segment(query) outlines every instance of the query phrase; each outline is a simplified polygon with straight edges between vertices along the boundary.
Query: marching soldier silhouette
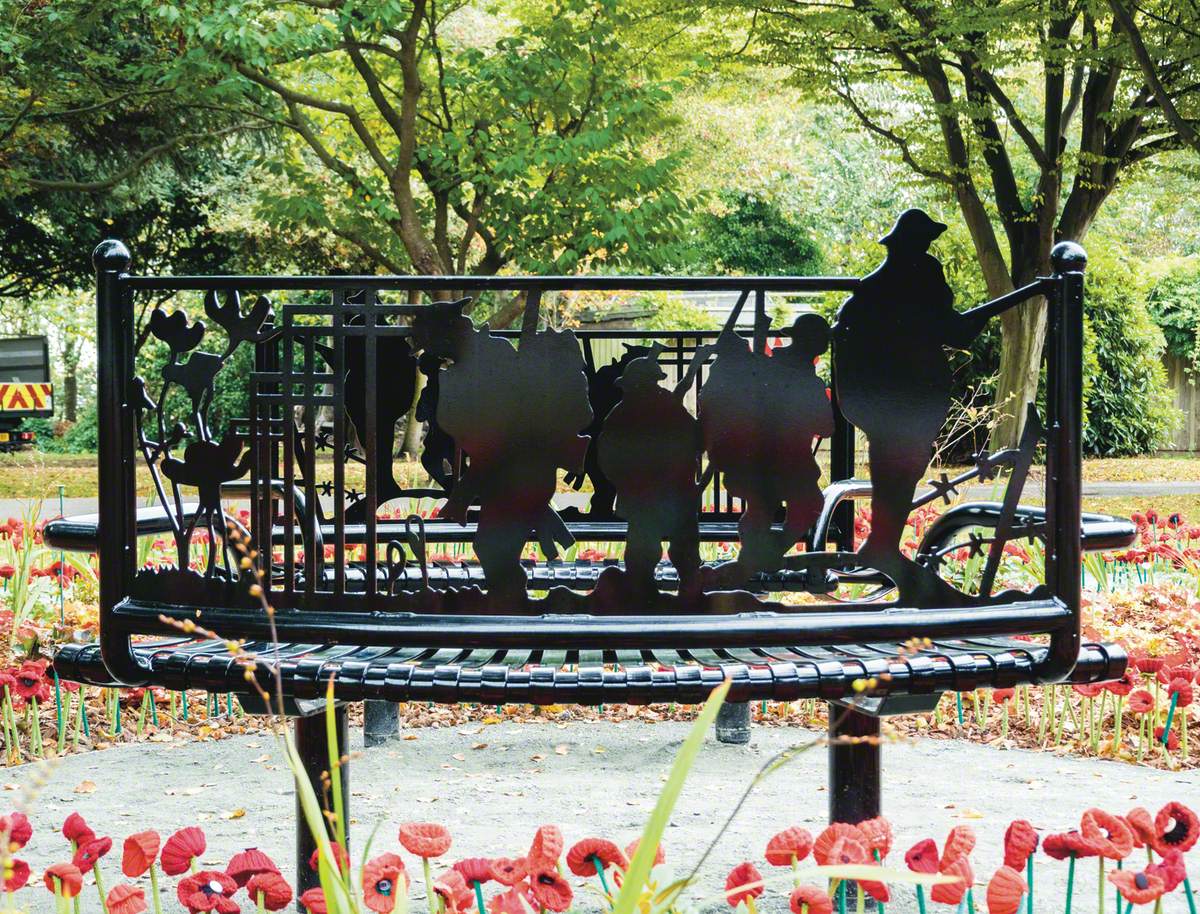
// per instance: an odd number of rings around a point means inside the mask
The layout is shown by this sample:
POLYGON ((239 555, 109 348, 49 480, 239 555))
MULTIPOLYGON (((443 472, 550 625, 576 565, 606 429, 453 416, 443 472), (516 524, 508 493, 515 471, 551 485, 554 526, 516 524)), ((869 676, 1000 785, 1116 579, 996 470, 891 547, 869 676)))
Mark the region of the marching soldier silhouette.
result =
POLYGON ((963 314, 953 308, 953 295, 938 260, 928 253, 929 245, 947 228, 919 209, 911 209, 901 214, 891 231, 879 241, 888 250, 883 264, 865 278, 839 311, 833 333, 835 378, 839 407, 850 422, 864 431, 868 439, 872 487, 870 534, 858 551, 871 565, 892 577, 904 600, 935 587, 941 598, 955 592, 928 570, 903 557, 899 548, 915 491, 931 459, 933 444, 947 417, 951 394, 951 371, 944 347, 964 348, 979 334, 991 311, 980 308, 963 314))
POLYGON ((642 598, 656 591, 655 572, 662 554, 662 541, 668 541, 668 555, 678 574, 681 597, 695 595, 700 564, 698 521, 701 491, 696 479, 701 447, 699 424, 681 402, 691 380, 687 379, 671 391, 658 383, 666 377, 657 360, 663 346, 654 343, 646 354, 630 360, 617 382, 622 397, 605 418, 596 445, 599 467, 617 489, 616 511, 628 524, 624 562, 627 582, 634 598, 642 598))

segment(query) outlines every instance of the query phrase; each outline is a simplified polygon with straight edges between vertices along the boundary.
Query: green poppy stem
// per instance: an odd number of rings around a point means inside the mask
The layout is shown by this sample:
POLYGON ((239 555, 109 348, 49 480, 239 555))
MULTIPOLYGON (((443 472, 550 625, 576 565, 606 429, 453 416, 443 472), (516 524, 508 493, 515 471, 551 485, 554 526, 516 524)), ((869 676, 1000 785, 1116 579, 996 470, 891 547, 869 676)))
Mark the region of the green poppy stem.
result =
POLYGON ((481 884, 478 880, 472 883, 473 886, 478 908, 479 914, 487 914, 485 907, 481 884))
POLYGON ((1098 862, 1099 883, 1098 886, 1098 908, 1099 914, 1104 914, 1106 897, 1105 888, 1105 859, 1102 855, 1097 858, 1098 862))
POLYGON ((956 692, 955 696, 957 716, 958 725, 962 728, 964 721, 964 712, 961 692, 956 692))
MULTIPOLYGON (((1115 909, 1118 913, 1121 908, 1121 898, 1119 889, 1114 886, 1115 909)), ((1119 870, 1123 869, 1123 863, 1121 860, 1117 860, 1117 869, 1119 870)))
MULTIPOLYGON (((1076 858, 1075 854, 1071 853, 1069 859, 1066 893, 1066 898, 1064 914, 1070 914, 1072 903, 1076 858)), ((1030 886, 1030 891, 1032 895, 1032 886, 1030 886)))
POLYGON ((838 910, 839 914, 847 914, 846 881, 842 880, 838 888, 838 910))
POLYGON ((430 914, 438 914, 435 900, 436 896, 433 887, 433 881, 431 873, 431 866, 427 857, 422 857, 422 865, 428 905, 430 914))
POLYGON ((256 910, 257 914, 266 914, 265 901, 265 897, 263 891, 256 892, 256 910))
MULTIPOLYGON (((881 864, 882 862, 881 856, 877 847, 871 851, 877 864, 881 864)), ((877 904, 877 908, 878 914, 885 914, 885 906, 884 902, 880 901, 877 904)), ((798 879, 797 879, 795 884, 799 884, 798 879)), ((860 896, 861 894, 861 885, 860 887, 860 896)), ((792 858, 795 862, 795 857, 792 858)))
POLYGON ((920 914, 927 914, 926 904, 923 890, 923 886, 918 884, 916 887, 916 894, 918 902, 918 906, 920 914))
POLYGON ((1197 908, 1192 888, 1190 884, 1190 880, 1185 874, 1183 881, 1184 892, 1190 914, 1196 914, 1197 908))
POLYGON ((1178 692, 1171 695, 1171 699, 1168 710, 1165 724, 1163 729, 1162 742, 1163 746, 1168 746, 1169 742, 1169 737, 1178 701, 1178 692))
POLYGON ((106 897, 98 859, 93 866, 92 871, 95 882, 100 899, 101 909, 104 914, 109 914, 106 897))
MULTIPOLYGON (((157 869, 157 865, 152 862, 149 868, 151 891, 153 898, 155 914, 162 914, 161 900, 158 883, 157 869)), ((261 892, 260 894, 260 904, 261 902, 261 892)))
POLYGON ((1028 914, 1033 914, 1034 906, 1033 898, 1034 896, 1034 854, 1030 852, 1026 865, 1026 872, 1027 888, 1028 888, 1026 909, 1028 914))
POLYGON ((968 914, 975 914, 975 904, 973 891, 973 887, 969 887, 967 891, 966 899, 968 914))

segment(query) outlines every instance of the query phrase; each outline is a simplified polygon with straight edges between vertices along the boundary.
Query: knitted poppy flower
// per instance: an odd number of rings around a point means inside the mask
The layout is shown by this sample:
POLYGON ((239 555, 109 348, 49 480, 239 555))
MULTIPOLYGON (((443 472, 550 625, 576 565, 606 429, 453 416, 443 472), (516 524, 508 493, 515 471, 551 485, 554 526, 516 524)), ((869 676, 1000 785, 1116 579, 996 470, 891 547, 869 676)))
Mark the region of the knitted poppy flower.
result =
POLYGON ((938 872, 939 858, 936 843, 931 839, 927 838, 917 843, 906 852, 905 861, 910 870, 920 873, 931 874, 938 872))
POLYGON ((813 838, 809 831, 796 825, 778 833, 770 839, 766 848, 765 859, 771 866, 791 866, 793 862, 803 860, 811 852, 813 845, 813 838))
POLYGON ((1140 848, 1153 844, 1156 834, 1153 818, 1148 811, 1140 807, 1135 807, 1124 817, 1133 837, 1135 847, 1140 848))
POLYGON ((469 909, 473 900, 473 892, 462 875, 457 871, 452 869, 439 876, 434 882, 432 888, 437 895, 442 898, 448 911, 455 912, 465 911, 469 909))
POLYGON ((160 846, 160 837, 157 832, 150 830, 133 834, 126 838, 123 847, 121 868, 124 875, 130 878, 137 878, 146 873, 156 860, 160 846))
POLYGON ((1185 708, 1191 705, 1194 699, 1193 689, 1190 681, 1180 678, 1174 678, 1169 685, 1167 691, 1168 697, 1174 697, 1178 708, 1185 708))
POLYGON ((1025 866, 1027 860, 1037 849, 1039 842, 1039 836, 1031 823, 1026 820, 1014 820, 1007 828, 1004 838, 1004 865, 1018 871, 1025 866))
POLYGON ((969 855, 976 845, 976 836, 973 828, 968 825, 959 825, 952 828, 947 837, 943 847, 941 863, 945 863, 956 858, 969 855))
POLYGON ((1085 810, 1081 820, 1081 833, 1085 839, 1096 847, 1100 856, 1112 860, 1125 859, 1133 849, 1134 841, 1132 833, 1124 819, 1096 808, 1085 810))
POLYGON ((189 871, 193 859, 202 856, 206 849, 206 839, 202 830, 194 825, 175 831, 162 846, 160 857, 160 865, 165 874, 171 876, 181 875, 189 871))
POLYGON ((827 865, 829 861, 829 854, 837 840, 844 838, 851 838, 865 845, 866 843, 860 830, 856 825, 835 822, 826 827, 817 837, 813 844, 812 853, 815 860, 819 865, 827 865))
POLYGON ((411 853, 426 859, 440 857, 449 850, 451 843, 450 833, 445 826, 434 823, 405 823, 399 827, 399 840, 403 847, 411 853))
POLYGON ((880 816, 859 822, 857 826, 861 833, 869 851, 877 852, 880 858, 886 857, 890 850, 893 842, 893 831, 889 821, 885 817, 880 816))
POLYGON ((19 811, 15 811, 7 816, 0 817, 0 833, 7 833, 11 852, 24 848, 32 836, 32 826, 25 814, 19 811))
POLYGON ((612 842, 601 838, 586 838, 573 845, 567 855, 567 865, 571 872, 578 876, 589 876, 597 874, 595 859, 599 859, 601 867, 606 871, 614 865, 622 870, 628 869, 628 861, 619 847, 612 842))
POLYGON ((566 911, 571 905, 573 898, 573 892, 568 882, 553 867, 531 872, 529 879, 530 891, 540 906, 554 912, 566 911))
POLYGON ((735 908, 740 904, 746 901, 748 908, 753 900, 763 893, 764 888, 761 874, 753 864, 747 861, 739 864, 732 869, 728 875, 725 886, 725 893, 726 899, 730 906, 735 908))
POLYGON ((1145 872, 1137 872, 1126 870, 1116 870, 1108 873, 1107 878, 1118 890, 1124 899, 1132 904, 1142 905, 1155 901, 1162 896, 1165 890, 1165 884, 1162 878, 1145 872))
POLYGON ((1143 715, 1150 712, 1154 707, 1154 699, 1152 693, 1145 689, 1139 689, 1130 694, 1127 704, 1128 709, 1136 715, 1143 715))
POLYGON ((55 892, 55 882, 59 885, 59 891, 64 898, 75 898, 82 889, 83 877, 79 869, 71 863, 59 863, 48 867, 43 876, 43 881, 47 889, 51 892, 55 892))
POLYGON ((1017 914, 1020 908, 1022 899, 1027 889, 1027 884, 1018 870, 1006 864, 998 869, 993 875, 987 886, 986 897, 988 914, 1017 914))
POLYGON ((108 892, 106 900, 108 914, 141 914, 147 910, 147 905, 143 889, 129 884, 118 884, 108 892))
POLYGON ((967 855, 963 854, 949 859, 944 859, 938 871, 943 875, 956 877, 956 881, 952 882, 938 883, 931 888, 930 898, 935 902, 950 905, 958 905, 965 896, 967 891, 974 883, 974 874, 967 855))
POLYGON ((218 914, 239 914, 239 905, 230 897, 239 889, 231 877, 220 871, 200 871, 183 878, 177 886, 177 896, 181 904, 193 914, 214 911, 218 914))
POLYGON ((95 834, 78 812, 72 812, 64 822, 61 830, 64 837, 77 846, 94 838, 95 834))
MULTIPOLYGON (((640 838, 636 838, 627 845, 625 849, 625 855, 631 862, 640 844, 640 838)), ((655 848, 653 865, 657 866, 665 863, 665 852, 661 842, 655 848)))
POLYGON ((826 865, 836 866, 863 865, 870 863, 871 859, 869 851, 865 843, 853 837, 844 837, 838 839, 829 851, 826 865))
POLYGON ((1114 695, 1123 696, 1128 696, 1140 681, 1140 677, 1135 670, 1130 667, 1126 669, 1121 679, 1106 683, 1104 688, 1114 695))
POLYGON ((92 838, 78 848, 72 860, 75 866, 79 868, 82 873, 89 873, 96 863, 112 849, 112 839, 108 837, 92 838))
POLYGON ((564 840, 560 829, 554 825, 544 825, 538 828, 527 856, 530 871, 548 868, 554 868, 562 854, 564 846, 564 840))
POLYGON ((309 914, 328 914, 328 910, 323 890, 319 887, 315 887, 309 889, 300 895, 298 900, 309 914))
POLYGON ((1161 745, 1166 734, 1166 746, 1169 751, 1174 752, 1179 748, 1179 740, 1178 735, 1173 729, 1169 734, 1165 732, 1165 727, 1160 725, 1155 727, 1154 732, 1154 742, 1161 745))
POLYGON ((1054 859, 1063 860, 1073 856, 1078 859, 1099 856, 1099 851, 1094 844, 1088 841, 1076 829, 1068 832, 1049 835, 1043 840, 1042 845, 1043 852, 1054 859))
POLYGON ((491 880, 491 860, 487 858, 468 858, 454 863, 452 869, 460 873, 468 886, 473 888, 474 883, 484 884, 491 880))
POLYGON ((364 904, 369 909, 380 914, 390 914, 395 908, 399 899, 407 890, 407 877, 404 862, 397 854, 385 853, 370 860, 363 866, 361 880, 364 904))
POLYGON ((1187 876, 1186 866, 1182 854, 1174 849, 1162 857, 1160 861, 1148 864, 1145 868, 1146 874, 1158 877, 1164 881, 1164 894, 1172 892, 1182 883, 1187 876))
POLYGON ((269 911, 278 911, 288 906, 292 898, 292 889, 280 873, 262 872, 251 877, 245 888, 250 899, 257 905, 260 894, 262 898, 262 906, 269 911))
MULTIPOLYGON (((330 843, 331 852, 340 872, 344 873, 348 871, 350 867, 350 861, 348 853, 337 841, 330 843)), ((315 872, 319 872, 320 849, 319 847, 311 853, 308 863, 311 869, 315 872)))
POLYGON ((527 871, 526 863, 523 858, 496 858, 491 861, 491 879, 503 885, 511 887, 516 885, 524 879, 527 871))
POLYGON ((524 891, 514 886, 507 891, 493 896, 487 903, 488 914, 536 914, 538 904, 524 891))
POLYGON ((27 862, 19 859, 9 857, 9 871, 4 880, 3 887, 6 892, 14 892, 24 887, 29 881, 31 871, 27 862))
POLYGON ((46 701, 51 696, 51 686, 45 675, 46 669, 44 662, 27 660, 15 671, 14 675, 16 682, 13 690, 16 695, 26 700, 35 699, 39 701, 46 701))
POLYGON ((819 886, 809 885, 802 885, 793 889, 789 899, 789 908, 793 914, 832 914, 833 908, 832 900, 825 890, 819 886))
POLYGON ((1195 812, 1183 804, 1173 800, 1160 809, 1155 818, 1155 827, 1156 833, 1153 848, 1163 858, 1173 849, 1185 854, 1195 845, 1200 837, 1200 821, 1195 812))
POLYGON ((280 873, 278 867, 267 855, 256 848, 248 848, 232 856, 226 867, 225 873, 232 878, 240 888, 246 886, 252 877, 261 873, 280 873))

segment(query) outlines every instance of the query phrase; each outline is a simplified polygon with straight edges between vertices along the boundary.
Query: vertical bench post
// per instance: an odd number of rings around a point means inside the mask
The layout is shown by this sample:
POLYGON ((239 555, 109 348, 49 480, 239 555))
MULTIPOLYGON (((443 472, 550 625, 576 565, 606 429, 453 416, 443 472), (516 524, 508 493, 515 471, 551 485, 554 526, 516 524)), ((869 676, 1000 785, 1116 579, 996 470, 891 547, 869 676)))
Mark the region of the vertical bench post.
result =
POLYGON ((831 702, 828 706, 829 817, 831 822, 855 823, 879 816, 881 812, 881 770, 880 719, 831 702))
MULTIPOLYGON (((321 776, 329 770, 329 750, 326 737, 324 712, 311 715, 296 717, 294 725, 295 745, 305 772, 324 808, 326 796, 321 776)), ((318 874, 309 865, 309 860, 317 847, 317 843, 306 822, 297 793, 296 804, 296 889, 297 897, 308 889, 320 886, 318 874)), ((345 705, 337 705, 335 715, 339 757, 344 757, 348 751, 348 720, 345 705)), ((349 766, 344 764, 340 768, 343 807, 349 819, 349 766)), ((347 841, 349 841, 349 825, 347 821, 347 841)), ((327 799, 332 804, 332 796, 327 799)))

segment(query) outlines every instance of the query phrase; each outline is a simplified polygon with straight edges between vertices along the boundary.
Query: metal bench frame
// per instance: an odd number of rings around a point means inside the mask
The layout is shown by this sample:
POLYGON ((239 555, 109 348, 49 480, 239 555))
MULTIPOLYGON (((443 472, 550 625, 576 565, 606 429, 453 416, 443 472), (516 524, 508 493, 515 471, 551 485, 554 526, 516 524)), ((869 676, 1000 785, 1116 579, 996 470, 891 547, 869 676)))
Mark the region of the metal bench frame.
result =
MULTIPOLYGON (((378 482, 370 462, 377 429, 358 430, 368 453, 366 511, 361 530, 346 522, 340 473, 334 523, 323 523, 313 467, 298 480, 290 442, 283 479, 254 473, 247 484, 255 514, 249 527, 257 541, 283 544, 287 568, 274 624, 284 645, 346 645, 344 655, 283 651, 284 682, 296 710, 312 710, 332 675, 340 700, 421 698, 436 701, 526 702, 699 701, 728 674, 735 678, 731 699, 821 697, 841 704, 829 714, 833 737, 878 735, 878 715, 924 707, 945 689, 1120 677, 1126 660, 1118 647, 1080 644, 1081 550, 1118 547, 1132 539, 1133 527, 1119 519, 1080 513, 1084 251, 1068 241, 1053 249, 1053 273, 986 306, 997 312, 1039 295, 1047 297, 1046 505, 1007 516, 1003 504, 966 504, 946 512, 920 551, 934 557, 960 529, 1007 524, 1003 536, 1038 535, 1045 541, 1045 592, 986 605, 863 605, 791 606, 742 592, 731 613, 557 614, 572 602, 532 602, 511 612, 469 613, 435 600, 432 611, 420 611, 419 598, 446 599, 419 585, 415 596, 380 592, 376 552, 400 526, 376 519, 378 482), (421 660, 443 649, 512 651, 567 658, 602 651, 605 665, 573 669, 426 666, 403 659, 421 660), (358 539, 367 542, 362 594, 347 591, 345 565, 335 561, 333 591, 323 592, 321 545, 332 540, 339 548, 358 539), (885 647, 916 637, 953 642, 953 651, 939 644, 925 657, 889 658, 885 647), (633 652, 652 659, 660 649, 698 658, 694 667, 619 664, 633 652), (1048 645, 997 647, 989 638, 1048 633, 1048 645), (855 696, 853 681, 883 673, 879 695, 855 696), (308 549, 303 563, 294 562, 296 540, 308 549), (275 504, 283 504, 283 523, 273 520, 275 504), (371 663, 375 649, 390 662, 371 663)), ((129 275, 130 255, 120 242, 106 241, 93 254, 98 280, 99 513, 94 517, 57 520, 47 526, 46 541, 68 548, 98 548, 100 568, 100 645, 65 649, 55 660, 60 675, 92 682, 236 690, 233 663, 199 651, 161 618, 195 621, 223 635, 265 644, 271 637, 263 613, 209 598, 137 599, 136 538, 165 530, 166 514, 138 508, 135 493, 135 295, 144 292, 330 291, 335 307, 355 290, 425 292, 525 291, 530 299, 550 290, 730 290, 753 296, 761 317, 767 292, 855 291, 858 279, 811 277, 170 277, 129 275), (150 648, 131 636, 165 637, 150 648)), ((809 552, 833 542, 842 554, 853 552, 853 499, 871 494, 870 484, 854 478, 854 428, 835 407, 825 507, 809 535, 809 552)), ((831 818, 853 821, 879 813, 880 747, 834 740, 830 746, 831 818)), ((319 723, 300 717, 296 737, 315 777, 324 766, 324 732, 319 723)), ((471 539, 473 527, 430 521, 425 534, 431 542, 471 539)), ((621 531, 583 519, 568 525, 578 538, 618 539, 621 531)), ((738 514, 729 501, 704 536, 727 536, 738 514)), ((311 882, 305 863, 314 844, 299 826, 298 851, 302 886, 311 882)), ((267 341, 257 341, 256 376, 276 371, 267 341)), ((391 313, 418 314, 423 305, 391 306, 391 313)), ((630 330, 619 335, 641 339, 652 334, 630 330)), ((441 594, 462 592, 461 580, 441 594)), ((311 457, 312 421, 305 432, 311 457)), ((314 373, 311 350, 304 371, 314 373)))

